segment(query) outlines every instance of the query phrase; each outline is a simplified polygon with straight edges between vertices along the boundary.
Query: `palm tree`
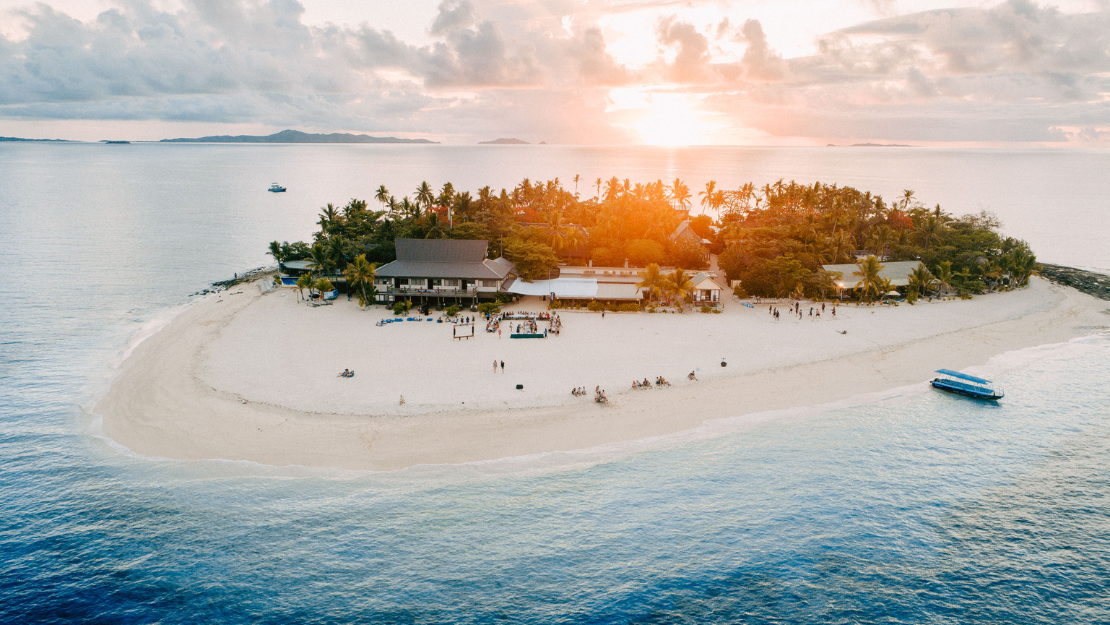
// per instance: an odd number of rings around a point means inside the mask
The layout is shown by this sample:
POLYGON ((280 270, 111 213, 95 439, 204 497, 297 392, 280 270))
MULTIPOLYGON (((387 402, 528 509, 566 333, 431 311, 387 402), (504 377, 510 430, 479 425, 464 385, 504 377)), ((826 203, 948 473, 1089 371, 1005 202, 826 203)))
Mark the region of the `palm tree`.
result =
POLYGON ((909 279, 909 287, 917 291, 920 295, 924 296, 928 290, 936 281, 935 277, 924 264, 921 264, 911 272, 909 279))
POLYGON ((327 272, 332 266, 332 259, 328 249, 321 243, 315 243, 310 250, 310 261, 307 266, 311 272, 315 274, 327 272))
POLYGON ((920 223, 917 229, 919 235, 926 249, 929 249, 931 243, 938 240, 941 232, 944 228, 944 224, 940 217, 933 215, 929 215, 920 223))
POLYGON ((890 293, 896 291, 891 279, 888 277, 880 277, 877 286, 881 296, 885 296, 890 293))
POLYGON ((580 175, 576 174, 574 177, 575 189, 575 196, 577 199, 578 195, 578 186, 580 179, 580 175))
POLYGON ((269 254, 280 264, 284 258, 284 254, 282 250, 281 244, 277 241, 272 241, 269 245, 269 254))
POLYGON ((597 178, 595 182, 595 184, 597 191, 596 195, 597 199, 600 199, 600 191, 602 183, 602 179, 601 178, 597 178))
POLYGON ((565 222, 562 213, 557 210, 552 210, 545 215, 543 224, 541 227, 545 236, 548 245, 557 252, 562 252, 567 246, 567 239, 566 235, 569 228, 565 222))
POLYGON ((884 224, 881 224, 872 229, 871 240, 879 250, 879 260, 885 259, 885 254, 886 248, 892 237, 892 231, 890 227, 884 224))
POLYGON ((698 193, 701 198, 700 203, 704 213, 706 209, 713 208, 714 201, 714 197, 716 190, 716 182, 712 180, 705 184, 705 190, 698 193))
POLYGON ((418 205, 424 208, 431 206, 435 198, 430 186, 425 180, 417 188, 414 195, 416 201, 418 205))
POLYGON ((362 297, 360 300, 361 305, 369 305, 369 300, 366 289, 368 283, 372 284, 375 274, 375 269, 372 263, 367 261, 365 253, 356 257, 354 261, 348 265, 344 273, 348 282, 348 288, 360 288, 362 297))
POLYGON ((313 285, 315 289, 319 292, 321 296, 321 301, 323 298, 323 293, 333 290, 334 287, 330 279, 326 278, 321 278, 315 281, 313 285))
POLYGON ((884 267, 874 255, 870 255, 856 263, 859 271, 854 271, 852 275, 861 279, 856 288, 863 290, 863 297, 870 298, 880 287, 880 273, 884 267))
POLYGON ((671 186, 670 197, 676 208, 681 209, 689 209, 691 195, 688 186, 679 179, 677 177, 671 186))
POLYGON ((901 201, 902 209, 906 210, 913 198, 914 194, 914 190, 905 189, 903 192, 903 197, 901 201))
POLYGON ((313 289, 314 281, 310 273, 304 273, 298 277, 296 284, 301 298, 303 299, 303 289, 313 289))
POLYGON ((644 289, 647 293, 649 302, 657 298, 662 292, 665 281, 660 271, 658 264, 654 263, 650 263, 639 275, 641 279, 637 286, 644 289))
POLYGON ((689 275, 682 269, 676 268, 672 273, 665 278, 664 285, 664 290, 678 302, 680 309, 685 305, 688 295, 693 287, 692 281, 689 275))
POLYGON ((726 196, 724 190, 718 190, 713 194, 709 207, 714 209, 719 220, 720 217, 720 211, 726 202, 726 196))
POLYGON ((375 194, 375 199, 384 205, 387 204, 387 200, 390 196, 390 193, 384 185, 380 185, 375 194))
POLYGON ((942 291, 950 289, 952 280, 954 276, 952 269, 952 265, 951 261, 944 261, 939 264, 937 271, 935 273, 936 282, 940 288, 939 291, 942 291))
POLYGON ((413 216, 419 218, 420 214, 420 207, 418 203, 411 202, 408 197, 403 197, 400 203, 400 209, 401 213, 407 216, 413 216))

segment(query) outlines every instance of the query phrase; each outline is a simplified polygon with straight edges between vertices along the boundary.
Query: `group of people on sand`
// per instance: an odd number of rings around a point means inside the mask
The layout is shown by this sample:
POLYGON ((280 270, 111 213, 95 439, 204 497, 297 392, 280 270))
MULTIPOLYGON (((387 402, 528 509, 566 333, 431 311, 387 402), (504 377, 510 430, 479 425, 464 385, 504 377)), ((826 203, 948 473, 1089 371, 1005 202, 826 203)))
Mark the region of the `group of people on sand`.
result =
MULTIPOLYGON (((594 402, 601 404, 608 404, 608 400, 604 390, 598 386, 595 387, 594 402)), ((574 397, 584 396, 588 393, 585 387, 577 387, 571 390, 574 397)))
POLYGON ((355 373, 354 371, 345 368, 343 372, 339 373, 337 377, 350 378, 354 377, 355 373))
MULTIPOLYGON (((800 320, 804 318, 805 314, 801 306, 801 301, 795 301, 793 305, 787 308, 788 313, 794 315, 800 320)), ((826 305, 823 301, 818 309, 816 306, 811 306, 808 311, 809 317, 814 318, 819 320, 822 312, 826 311, 826 305)), ((768 310, 770 315, 777 321, 780 317, 780 311, 771 304, 768 310)), ((832 319, 836 319, 836 307, 834 303, 831 312, 832 319)))
POLYGON ((641 382, 634 380, 632 384, 632 390, 641 390, 655 388, 669 387, 671 384, 661 376, 658 376, 655 381, 654 385, 646 378, 641 382))
POLYGON ((500 323, 504 320, 521 322, 516 324, 510 323, 509 328, 510 332, 535 334, 539 334, 539 323, 546 320, 550 326, 543 332, 545 337, 551 334, 558 335, 561 330, 561 320, 558 315, 552 315, 548 313, 523 313, 503 312, 503 313, 488 315, 486 329, 488 333, 498 332, 500 339, 500 323))

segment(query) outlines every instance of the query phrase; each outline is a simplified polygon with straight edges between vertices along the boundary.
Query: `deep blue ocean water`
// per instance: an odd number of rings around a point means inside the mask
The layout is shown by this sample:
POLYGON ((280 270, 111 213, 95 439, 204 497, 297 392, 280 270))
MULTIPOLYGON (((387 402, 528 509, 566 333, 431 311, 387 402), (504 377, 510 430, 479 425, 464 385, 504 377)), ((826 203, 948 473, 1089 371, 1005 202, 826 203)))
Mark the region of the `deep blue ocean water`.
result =
POLYGON ((966 161, 1011 180, 1012 195, 996 195, 992 209, 1030 241, 1045 260, 1107 268, 1105 203, 1098 186, 1110 171, 1110 157, 1099 153, 954 151, 851 159, 838 152, 710 149, 699 161, 686 151, 597 149, 527 150, 326 146, 0 146, 0 433, 0 622, 207 623, 443 623, 1110 623, 1110 335, 1093 327, 1090 338, 1003 355, 980 369, 1008 389, 1005 401, 992 406, 932 392, 924 384, 841 405, 791 411, 754 426, 719 424, 705 432, 616 448, 384 473, 270 467, 225 461, 177 462, 139 458, 97 436, 89 406, 106 390, 113 367, 135 336, 208 283, 264 262, 266 241, 307 237, 320 203, 366 195, 381 182, 399 188, 451 178, 472 189, 484 167, 490 183, 509 185, 518 177, 589 175, 666 169, 690 180, 735 166, 775 180, 791 164, 824 180, 874 179, 877 187, 921 189, 931 183, 936 197, 972 187, 973 171, 945 186, 930 177, 938 167, 967 171, 966 161), (1047 188, 1053 170, 1103 173, 1099 179, 1047 188), (264 193, 273 180, 292 185, 285 197, 264 193))

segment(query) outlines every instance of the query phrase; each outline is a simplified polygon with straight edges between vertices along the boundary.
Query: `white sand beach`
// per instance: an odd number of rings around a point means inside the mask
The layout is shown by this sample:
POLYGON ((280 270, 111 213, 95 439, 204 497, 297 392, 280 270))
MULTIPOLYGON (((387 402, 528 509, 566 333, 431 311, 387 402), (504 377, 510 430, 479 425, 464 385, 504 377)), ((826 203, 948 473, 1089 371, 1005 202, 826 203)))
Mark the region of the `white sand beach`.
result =
MULTIPOLYGON (((818 321, 807 314, 801 321, 785 313, 778 322, 768 315, 767 304, 750 309, 730 298, 722 314, 600 314, 562 311, 563 333, 546 339, 515 340, 486 333, 481 323, 473 340, 452 340, 452 325, 425 321, 374 325, 391 314, 381 308, 363 310, 342 299, 330 307, 309 308, 288 288, 263 295, 257 283, 200 300, 140 346, 123 362, 107 396, 96 405, 106 435, 139 454, 166 458, 247 460, 266 464, 388 470, 429 463, 455 463, 584 448, 687 431, 709 420, 834 401, 929 380, 935 369, 979 366, 996 354, 1091 334, 1110 325, 1107 302, 1034 278, 1027 289, 960 300, 891 307, 840 306, 833 320, 830 305, 818 321), (655 390, 630 390, 633 381, 662 375, 674 386, 655 390), (596 385, 606 390, 612 404, 602 408, 591 399, 596 385), (572 397, 572 387, 587 387, 587 397, 572 397), (336 377, 346 368, 356 371, 352 379, 336 377), (686 379, 696 369, 698 382, 686 379)), ((507 306, 507 310, 542 309, 539 301, 507 306)))

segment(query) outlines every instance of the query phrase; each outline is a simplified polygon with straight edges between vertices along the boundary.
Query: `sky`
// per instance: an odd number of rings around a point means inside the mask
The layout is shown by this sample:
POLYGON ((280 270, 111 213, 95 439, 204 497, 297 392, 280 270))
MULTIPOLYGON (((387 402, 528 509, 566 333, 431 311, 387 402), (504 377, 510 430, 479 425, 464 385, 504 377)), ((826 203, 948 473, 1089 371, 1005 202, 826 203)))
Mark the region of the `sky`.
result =
POLYGON ((757 145, 888 143, 920 145, 1110 147, 1110 0, 966 2, 959 0, 400 0, 45 0, 0 0, 0 137, 141 140, 221 134, 268 134, 288 127, 309 132, 350 132, 467 144, 503 137, 556 144, 757 145))

